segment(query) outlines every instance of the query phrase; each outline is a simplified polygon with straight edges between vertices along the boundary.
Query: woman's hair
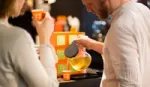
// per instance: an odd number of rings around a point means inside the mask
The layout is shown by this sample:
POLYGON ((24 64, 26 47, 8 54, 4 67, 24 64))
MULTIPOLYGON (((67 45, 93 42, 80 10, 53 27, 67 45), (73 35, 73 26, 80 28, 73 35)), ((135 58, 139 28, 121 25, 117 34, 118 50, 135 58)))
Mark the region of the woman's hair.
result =
POLYGON ((20 15, 24 15, 25 12, 30 11, 31 11, 31 7, 28 2, 27 0, 25 0, 25 1, 21 10, 20 15))
POLYGON ((0 0, 0 18, 7 16, 11 16, 12 17, 16 16, 16 1, 18 0, 0 0))

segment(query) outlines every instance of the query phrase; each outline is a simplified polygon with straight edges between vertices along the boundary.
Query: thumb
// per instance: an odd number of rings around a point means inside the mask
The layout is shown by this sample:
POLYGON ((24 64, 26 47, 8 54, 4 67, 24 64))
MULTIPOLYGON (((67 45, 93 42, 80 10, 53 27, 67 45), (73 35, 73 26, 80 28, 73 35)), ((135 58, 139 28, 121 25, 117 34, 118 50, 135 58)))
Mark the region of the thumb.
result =
POLYGON ((46 19, 50 20, 51 23, 54 23, 54 19, 52 17, 49 12, 45 12, 45 15, 44 20, 48 20, 46 19))
POLYGON ((35 20, 37 19, 31 18, 33 19, 32 22, 35 27, 38 28, 39 24, 40 24, 39 21, 35 20))

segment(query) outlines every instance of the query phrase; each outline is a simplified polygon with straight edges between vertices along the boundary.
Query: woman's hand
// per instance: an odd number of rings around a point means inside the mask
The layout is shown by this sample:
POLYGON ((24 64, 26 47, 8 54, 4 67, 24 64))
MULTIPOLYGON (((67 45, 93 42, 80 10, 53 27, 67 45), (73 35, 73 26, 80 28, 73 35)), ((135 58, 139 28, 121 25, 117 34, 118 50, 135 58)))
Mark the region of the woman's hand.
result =
POLYGON ((48 12, 46 12, 45 15, 44 19, 41 21, 37 21, 33 16, 33 24, 35 25, 37 32, 39 36, 40 44, 49 44, 50 42, 50 38, 52 33, 54 29, 54 21, 48 12))

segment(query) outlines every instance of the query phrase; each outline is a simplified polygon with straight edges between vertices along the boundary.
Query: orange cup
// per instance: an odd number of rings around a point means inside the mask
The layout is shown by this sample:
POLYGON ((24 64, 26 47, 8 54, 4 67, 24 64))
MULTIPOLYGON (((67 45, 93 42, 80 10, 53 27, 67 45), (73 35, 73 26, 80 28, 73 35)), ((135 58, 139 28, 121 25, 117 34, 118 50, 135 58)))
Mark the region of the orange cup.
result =
POLYGON ((36 10, 32 10, 32 17, 37 20, 40 21, 42 21, 43 20, 45 16, 45 12, 41 9, 34 9, 36 10))
POLYGON ((63 73, 63 78, 65 81, 69 81, 70 80, 71 72, 70 70, 64 70, 63 73))

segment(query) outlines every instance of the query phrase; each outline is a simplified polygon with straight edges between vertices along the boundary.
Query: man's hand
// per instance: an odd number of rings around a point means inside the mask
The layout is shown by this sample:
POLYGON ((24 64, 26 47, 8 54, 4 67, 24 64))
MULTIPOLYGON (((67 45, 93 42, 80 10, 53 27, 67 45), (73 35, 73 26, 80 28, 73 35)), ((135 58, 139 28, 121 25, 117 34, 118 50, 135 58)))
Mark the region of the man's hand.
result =
POLYGON ((99 42, 89 38, 88 36, 81 35, 80 34, 76 40, 77 44, 81 49, 81 47, 85 47, 86 49, 91 50, 97 51, 97 52, 102 54, 103 52, 103 43, 101 42, 99 42))
POLYGON ((81 35, 80 34, 76 40, 78 46, 81 47, 85 47, 87 49, 91 50, 92 48, 92 43, 95 42, 95 41, 91 39, 87 36, 81 35))

